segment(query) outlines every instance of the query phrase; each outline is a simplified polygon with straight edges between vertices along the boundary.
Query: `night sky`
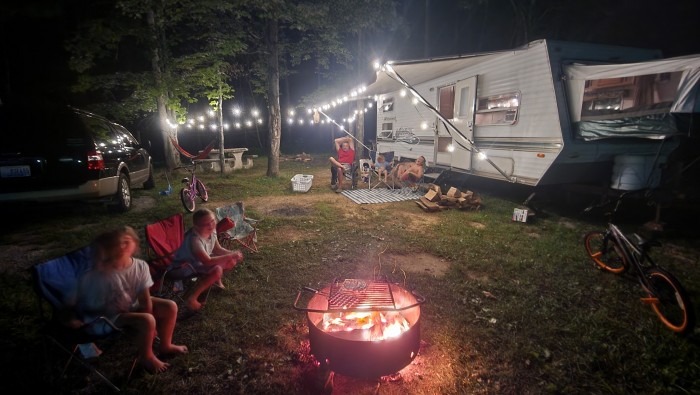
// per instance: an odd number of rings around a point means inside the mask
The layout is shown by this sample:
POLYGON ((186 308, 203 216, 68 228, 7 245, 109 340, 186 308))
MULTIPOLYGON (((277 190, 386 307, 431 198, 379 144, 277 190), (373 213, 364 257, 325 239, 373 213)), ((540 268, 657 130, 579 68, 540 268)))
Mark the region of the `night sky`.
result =
POLYGON ((536 8, 524 9, 530 27, 527 36, 518 23, 519 19, 513 11, 510 0, 491 0, 468 11, 459 5, 470 1, 406 0, 401 2, 400 10, 406 21, 407 33, 393 36, 387 52, 404 59, 435 57, 512 48, 537 39, 545 38, 661 49, 667 57, 700 52, 700 30, 698 20, 700 13, 700 1, 694 0, 537 0, 516 0, 517 4, 536 3, 536 8))
MULTIPOLYGON (((461 5, 470 1, 424 0, 399 0, 398 12, 404 21, 397 32, 381 32, 370 34, 366 38, 366 51, 357 55, 356 67, 365 66, 366 80, 357 83, 368 82, 373 74, 371 67, 374 60, 409 60, 452 56, 472 53, 515 48, 528 42, 544 38, 658 49, 667 57, 700 53, 700 24, 697 20, 700 13, 700 0, 617 0, 536 0, 537 8, 526 11, 531 22, 527 33, 518 24, 510 0, 491 0, 473 9, 466 9, 461 5)), ((290 96, 301 96, 309 94, 323 83, 315 80, 315 70, 302 70, 297 80, 291 82, 290 96)), ((516 0, 517 4, 528 3, 532 0, 516 0)))
MULTIPOLYGON (((398 2, 398 13, 403 21, 396 32, 370 32, 364 37, 365 51, 356 55, 355 68, 365 68, 368 79, 357 83, 369 82, 373 73, 370 66, 374 60, 402 60, 441 57, 486 51, 514 48, 534 40, 544 38, 621 45, 660 49, 666 57, 700 53, 700 29, 697 20, 700 13, 700 0, 537 0, 470 0, 455 1, 441 0, 404 0, 398 2), (512 9, 512 2, 520 7, 517 13, 512 9), (523 6, 535 2, 534 9, 523 6), (465 8, 463 4, 472 4, 472 8, 465 8)), ((63 11, 55 5, 62 4, 75 7, 79 1, 30 0, 25 2, 3 2, 0 6, 0 101, 19 95, 52 99, 65 99, 67 88, 72 79, 67 69, 63 43, 79 16, 78 9, 63 11)), ((312 67, 302 67, 293 79, 281 82, 281 102, 283 110, 298 103, 301 97, 328 83, 319 79, 312 67)), ((238 100, 246 100, 246 89, 238 89, 238 100)))

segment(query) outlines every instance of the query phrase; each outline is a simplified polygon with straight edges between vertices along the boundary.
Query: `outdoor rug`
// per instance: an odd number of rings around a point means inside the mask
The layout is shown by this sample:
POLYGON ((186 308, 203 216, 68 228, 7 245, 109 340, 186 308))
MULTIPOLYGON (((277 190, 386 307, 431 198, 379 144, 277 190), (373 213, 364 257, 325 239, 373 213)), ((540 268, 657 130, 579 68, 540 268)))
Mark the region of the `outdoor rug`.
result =
POLYGON ((413 191, 407 188, 391 190, 389 189, 380 188, 372 190, 366 189, 344 190, 341 194, 358 204, 364 204, 385 203, 419 199, 419 198, 424 195, 413 191))

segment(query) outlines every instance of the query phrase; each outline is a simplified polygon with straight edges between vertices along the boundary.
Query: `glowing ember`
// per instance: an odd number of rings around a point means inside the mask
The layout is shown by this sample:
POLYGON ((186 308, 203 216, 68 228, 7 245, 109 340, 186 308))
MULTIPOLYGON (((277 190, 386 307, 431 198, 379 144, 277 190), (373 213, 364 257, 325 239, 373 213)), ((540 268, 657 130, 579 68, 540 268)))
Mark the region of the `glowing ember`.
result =
POLYGON ((325 313, 321 321, 316 325, 324 331, 332 333, 339 332, 349 332, 362 331, 361 336, 363 340, 376 341, 399 337, 402 333, 410 329, 410 324, 399 312, 389 311, 372 311, 362 312, 355 311, 351 312, 325 313))

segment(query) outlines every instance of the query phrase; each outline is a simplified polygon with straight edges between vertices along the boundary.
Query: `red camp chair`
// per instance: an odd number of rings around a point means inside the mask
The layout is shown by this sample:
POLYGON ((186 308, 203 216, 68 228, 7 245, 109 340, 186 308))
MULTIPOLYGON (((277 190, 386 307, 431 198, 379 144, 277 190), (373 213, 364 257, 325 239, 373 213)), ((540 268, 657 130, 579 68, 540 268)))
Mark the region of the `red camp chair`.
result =
MULTIPOLYGON (((184 240, 184 230, 183 215, 179 213, 145 226, 146 239, 149 247, 148 253, 149 257, 148 261, 154 283, 151 289, 152 295, 172 299, 177 298, 183 302, 182 294, 187 290, 188 286, 198 278, 195 274, 185 277, 171 275, 172 264, 177 250, 182 244, 184 240)), ((206 293, 205 301, 208 296, 209 292, 206 293)))

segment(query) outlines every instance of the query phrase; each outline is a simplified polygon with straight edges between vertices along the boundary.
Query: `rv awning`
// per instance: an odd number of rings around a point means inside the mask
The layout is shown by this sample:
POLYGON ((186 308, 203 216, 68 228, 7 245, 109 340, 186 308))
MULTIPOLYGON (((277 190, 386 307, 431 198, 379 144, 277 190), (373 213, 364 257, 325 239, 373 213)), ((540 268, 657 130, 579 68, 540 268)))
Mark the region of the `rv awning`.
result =
MULTIPOLYGON (((409 83, 414 86, 425 82, 457 71, 478 62, 483 62, 483 53, 479 54, 456 58, 435 59, 390 63, 394 70, 409 83)), ((375 82, 369 85, 364 93, 369 96, 379 95, 396 90, 402 85, 381 71, 377 71, 375 82)))

